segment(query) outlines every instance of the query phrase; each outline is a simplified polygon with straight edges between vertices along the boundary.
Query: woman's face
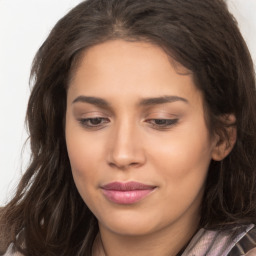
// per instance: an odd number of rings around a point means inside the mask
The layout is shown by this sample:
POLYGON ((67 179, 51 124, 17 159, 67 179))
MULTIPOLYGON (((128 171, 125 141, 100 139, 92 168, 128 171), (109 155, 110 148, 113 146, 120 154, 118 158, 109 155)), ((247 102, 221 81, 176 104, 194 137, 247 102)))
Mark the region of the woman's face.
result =
POLYGON ((84 54, 75 72, 68 91, 66 119, 66 141, 74 180, 80 195, 99 221, 100 228, 116 234, 129 235, 145 235, 164 229, 197 226, 199 217, 199 211, 208 167, 211 160, 215 144, 209 133, 205 122, 202 95, 195 85, 192 76, 182 67, 172 62, 161 48, 145 42, 128 42, 120 40, 113 40, 91 47, 84 54))

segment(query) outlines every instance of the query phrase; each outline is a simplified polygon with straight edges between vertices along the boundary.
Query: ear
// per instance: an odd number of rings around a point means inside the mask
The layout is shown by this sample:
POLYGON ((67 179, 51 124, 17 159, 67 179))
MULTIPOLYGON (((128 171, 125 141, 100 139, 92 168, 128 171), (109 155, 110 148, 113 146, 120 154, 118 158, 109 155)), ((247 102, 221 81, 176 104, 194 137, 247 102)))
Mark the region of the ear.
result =
POLYGON ((236 123, 236 119, 234 115, 233 114, 229 114, 222 117, 221 116, 222 122, 227 126, 224 128, 226 132, 222 132, 222 134, 216 134, 214 140, 214 147, 212 153, 212 159, 216 161, 220 161, 224 159, 232 150, 236 142, 237 136, 237 131, 235 123, 236 123))

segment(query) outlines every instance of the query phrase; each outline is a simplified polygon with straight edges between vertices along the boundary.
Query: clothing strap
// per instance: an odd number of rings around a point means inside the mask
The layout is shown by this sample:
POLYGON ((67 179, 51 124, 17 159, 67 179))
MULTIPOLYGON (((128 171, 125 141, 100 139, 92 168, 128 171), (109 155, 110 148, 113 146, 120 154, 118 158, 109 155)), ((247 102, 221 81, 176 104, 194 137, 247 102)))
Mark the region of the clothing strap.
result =
POLYGON ((246 255, 251 256, 256 255, 256 227, 255 227, 250 230, 243 236, 241 240, 236 243, 228 255, 229 256, 237 256, 246 255))
POLYGON ((182 256, 239 256, 243 255, 250 256, 256 256, 253 251, 255 247, 256 229, 254 224, 246 226, 242 226, 238 229, 234 230, 234 229, 223 231, 200 229, 190 242, 186 249, 182 254, 182 256))

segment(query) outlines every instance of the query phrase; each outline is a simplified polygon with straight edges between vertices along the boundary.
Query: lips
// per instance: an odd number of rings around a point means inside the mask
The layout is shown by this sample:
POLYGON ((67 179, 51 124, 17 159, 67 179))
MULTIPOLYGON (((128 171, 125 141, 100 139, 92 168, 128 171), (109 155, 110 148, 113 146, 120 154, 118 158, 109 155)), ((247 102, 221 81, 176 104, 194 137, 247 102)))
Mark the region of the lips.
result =
POLYGON ((106 198, 111 201, 118 204, 133 204, 143 199, 153 192, 155 190, 156 186, 149 185, 136 182, 130 182, 124 183, 118 182, 114 182, 105 185, 101 187, 103 193, 106 198))

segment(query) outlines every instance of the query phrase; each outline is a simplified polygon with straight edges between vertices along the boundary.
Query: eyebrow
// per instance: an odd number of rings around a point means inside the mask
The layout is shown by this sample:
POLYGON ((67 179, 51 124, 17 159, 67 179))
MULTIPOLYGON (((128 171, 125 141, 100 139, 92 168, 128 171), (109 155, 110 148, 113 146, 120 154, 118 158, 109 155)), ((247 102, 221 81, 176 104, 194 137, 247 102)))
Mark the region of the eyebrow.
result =
POLYGON ((110 107, 110 104, 105 100, 101 98, 96 97, 84 96, 79 96, 71 103, 73 104, 79 102, 92 104, 100 107, 110 107))
POLYGON ((176 101, 181 101, 185 103, 189 103, 188 100, 182 97, 176 96, 162 96, 160 97, 148 98, 142 99, 142 100, 139 104, 139 105, 144 106, 155 105, 167 103, 178 102, 176 101))
MULTIPOLYGON (((182 97, 176 96, 160 96, 162 97, 145 98, 140 101, 139 104, 141 106, 159 105, 161 104, 170 103, 174 102, 181 101, 185 103, 188 103, 188 100, 182 97)), ((80 95, 82 96, 79 96, 73 100, 72 104, 79 102, 83 103, 87 103, 91 104, 104 108, 110 108, 110 104, 105 100, 101 98, 97 97, 87 96, 80 95)))

